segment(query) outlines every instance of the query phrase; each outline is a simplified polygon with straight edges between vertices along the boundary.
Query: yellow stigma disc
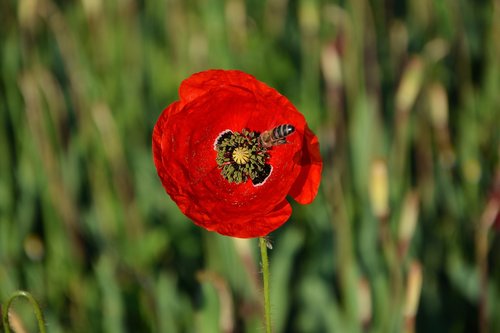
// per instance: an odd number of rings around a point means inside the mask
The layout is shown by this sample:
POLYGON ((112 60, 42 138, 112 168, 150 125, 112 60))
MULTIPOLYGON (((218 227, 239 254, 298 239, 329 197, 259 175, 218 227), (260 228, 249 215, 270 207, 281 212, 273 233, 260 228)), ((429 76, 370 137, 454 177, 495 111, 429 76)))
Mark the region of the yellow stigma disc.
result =
POLYGON ((232 154, 232 157, 234 161, 238 164, 244 164, 248 162, 250 158, 250 151, 246 148, 238 147, 236 148, 235 148, 232 154))

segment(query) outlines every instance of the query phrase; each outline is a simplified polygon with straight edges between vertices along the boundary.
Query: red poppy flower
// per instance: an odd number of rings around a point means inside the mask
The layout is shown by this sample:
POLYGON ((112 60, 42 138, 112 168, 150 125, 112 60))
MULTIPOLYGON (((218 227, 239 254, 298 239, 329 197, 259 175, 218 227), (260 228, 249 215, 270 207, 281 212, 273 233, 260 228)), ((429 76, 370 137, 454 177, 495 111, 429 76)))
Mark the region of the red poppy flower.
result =
POLYGON ((182 82, 179 91, 180 99, 167 107, 160 116, 153 131, 153 155, 158 174, 166 191, 177 204, 182 212, 200 226, 224 235, 245 238, 264 236, 282 225, 291 216, 291 207, 285 197, 289 195, 303 205, 313 201, 319 187, 322 165, 317 137, 309 129, 303 116, 284 96, 253 77, 240 71, 210 70, 195 74, 182 82))

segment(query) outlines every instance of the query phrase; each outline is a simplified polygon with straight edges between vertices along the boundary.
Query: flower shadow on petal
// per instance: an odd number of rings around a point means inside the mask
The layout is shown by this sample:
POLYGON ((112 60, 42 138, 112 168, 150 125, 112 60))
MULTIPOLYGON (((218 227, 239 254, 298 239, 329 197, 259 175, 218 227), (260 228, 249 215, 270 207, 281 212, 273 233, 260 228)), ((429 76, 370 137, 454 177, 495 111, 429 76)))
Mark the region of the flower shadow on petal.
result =
POLYGON ((304 134, 302 155, 298 151, 294 156, 294 161, 300 165, 302 169, 290 190, 289 195, 293 197, 299 204, 308 204, 313 201, 317 193, 321 179, 322 165, 322 161, 319 149, 319 143, 317 137, 306 127, 304 134))

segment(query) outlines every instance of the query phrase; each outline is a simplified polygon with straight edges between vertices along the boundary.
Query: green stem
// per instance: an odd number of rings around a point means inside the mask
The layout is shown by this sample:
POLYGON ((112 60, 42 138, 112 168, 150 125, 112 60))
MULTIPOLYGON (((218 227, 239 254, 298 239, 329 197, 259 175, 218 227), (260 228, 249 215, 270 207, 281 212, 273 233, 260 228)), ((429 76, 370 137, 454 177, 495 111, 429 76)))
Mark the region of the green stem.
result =
POLYGON ((45 327, 45 323, 42 312, 38 303, 35 299, 30 293, 25 291, 20 290, 13 293, 6 303, 4 307, 3 319, 3 323, 5 331, 5 333, 10 333, 9 312, 9 308, 11 307, 12 303, 16 298, 21 297, 27 298, 33 307, 35 315, 37 320, 40 333, 46 333, 45 327))
POLYGON ((264 303, 265 317, 266 333, 272 333, 271 324, 270 305, 269 272, 269 264, 267 252, 267 240, 263 237, 259 237, 259 244, 261 253, 262 267, 263 281, 264 303))

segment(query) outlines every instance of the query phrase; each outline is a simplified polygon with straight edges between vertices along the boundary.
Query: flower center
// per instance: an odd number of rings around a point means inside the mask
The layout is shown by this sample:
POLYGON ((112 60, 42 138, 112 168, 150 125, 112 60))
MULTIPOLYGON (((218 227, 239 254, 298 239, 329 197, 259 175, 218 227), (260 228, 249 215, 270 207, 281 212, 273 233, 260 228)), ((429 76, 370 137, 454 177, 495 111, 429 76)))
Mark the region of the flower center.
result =
POLYGON ((238 164, 246 164, 249 160, 251 155, 249 149, 246 147, 238 147, 234 149, 232 155, 233 160, 238 164))
POLYGON ((238 184, 243 183, 250 179, 255 186, 262 185, 272 172, 272 166, 266 163, 269 158, 268 149, 260 144, 259 133, 243 129, 241 133, 228 130, 221 133, 215 141, 214 148, 217 152, 216 162, 221 170, 221 175, 230 183, 234 183, 238 184))

